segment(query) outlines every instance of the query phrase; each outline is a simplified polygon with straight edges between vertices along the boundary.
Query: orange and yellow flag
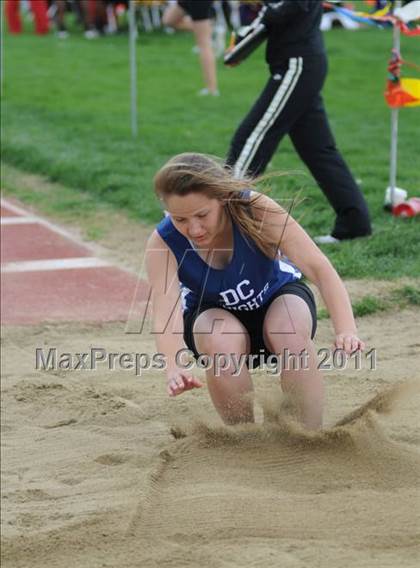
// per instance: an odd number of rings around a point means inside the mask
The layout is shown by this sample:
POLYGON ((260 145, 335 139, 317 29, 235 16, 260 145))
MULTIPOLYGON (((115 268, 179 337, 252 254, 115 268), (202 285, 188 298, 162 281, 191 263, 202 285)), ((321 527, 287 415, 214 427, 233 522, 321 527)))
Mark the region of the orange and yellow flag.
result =
POLYGON ((420 106, 420 79, 410 78, 402 78, 397 81, 388 80, 385 96, 388 105, 392 108, 411 107, 420 106))

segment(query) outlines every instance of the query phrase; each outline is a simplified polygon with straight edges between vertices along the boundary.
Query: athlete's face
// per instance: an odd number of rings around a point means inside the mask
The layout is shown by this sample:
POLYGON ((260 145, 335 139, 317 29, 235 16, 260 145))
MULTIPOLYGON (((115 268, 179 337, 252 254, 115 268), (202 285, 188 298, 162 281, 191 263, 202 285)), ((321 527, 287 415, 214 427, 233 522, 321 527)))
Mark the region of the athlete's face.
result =
POLYGON ((192 193, 185 196, 172 195, 165 198, 165 206, 177 230, 200 247, 211 245, 224 229, 226 221, 226 214, 222 203, 216 199, 210 199, 206 195, 198 193, 192 193))

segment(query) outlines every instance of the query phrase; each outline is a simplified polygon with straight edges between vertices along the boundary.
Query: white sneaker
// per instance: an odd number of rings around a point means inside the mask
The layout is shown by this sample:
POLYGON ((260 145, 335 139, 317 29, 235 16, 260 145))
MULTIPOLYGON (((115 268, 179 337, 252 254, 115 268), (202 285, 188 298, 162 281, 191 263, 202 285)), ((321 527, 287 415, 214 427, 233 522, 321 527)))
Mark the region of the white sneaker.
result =
POLYGON ((341 240, 336 238, 331 235, 324 235, 320 236, 316 236, 313 240, 318 244, 340 244, 341 240))
POLYGON ((198 93, 199 96, 212 96, 216 97, 220 96, 220 92, 218 90, 214 91, 211 91, 207 88, 202 88, 198 93))
POLYGON ((91 29, 86 31, 85 31, 84 35, 86 39, 95 39, 99 37, 99 34, 97 30, 91 29))

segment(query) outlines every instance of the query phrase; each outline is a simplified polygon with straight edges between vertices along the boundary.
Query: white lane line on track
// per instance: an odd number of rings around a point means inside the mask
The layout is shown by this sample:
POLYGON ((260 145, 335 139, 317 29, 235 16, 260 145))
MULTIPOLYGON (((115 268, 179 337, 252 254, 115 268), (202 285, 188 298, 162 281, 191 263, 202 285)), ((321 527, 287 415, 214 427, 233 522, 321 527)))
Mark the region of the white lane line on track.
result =
POLYGON ((71 269, 76 269, 98 267, 105 267, 112 266, 108 262, 95 257, 82 257, 80 258, 54 259, 13 262, 5 263, 1 265, 1 272, 4 273, 32 272, 39 271, 51 271, 71 269))
POLYGON ((7 199, 1 198, 0 205, 6 209, 14 213, 28 217, 30 216, 33 220, 32 222, 38 223, 44 226, 77 244, 84 247, 91 252, 95 252, 92 246, 83 242, 75 237, 72 233, 36 215, 30 214, 23 209, 9 202, 7 199))
POLYGON ((21 216, 12 216, 8 217, 2 217, 0 220, 1 225, 3 226, 16 225, 25 224, 38 223, 38 219, 36 217, 30 216, 25 216, 27 217, 21 216))

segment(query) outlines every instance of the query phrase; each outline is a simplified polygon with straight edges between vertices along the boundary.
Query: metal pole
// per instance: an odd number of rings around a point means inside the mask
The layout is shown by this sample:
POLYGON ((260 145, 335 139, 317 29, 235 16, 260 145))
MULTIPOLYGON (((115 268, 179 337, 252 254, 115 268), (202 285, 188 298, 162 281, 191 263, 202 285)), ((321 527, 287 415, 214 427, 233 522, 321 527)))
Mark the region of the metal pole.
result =
MULTIPOLYGON (((391 206, 393 206, 395 202, 395 193, 397 173, 397 158, 398 136, 398 118, 399 108, 391 109, 391 137, 390 160, 390 182, 389 180, 390 192, 391 206)), ((399 55, 400 51, 400 30, 398 26, 394 26, 393 31, 393 47, 399 55)), ((395 8, 401 8, 401 0, 397 0, 395 4, 395 8)))
POLYGON ((137 35, 135 11, 135 4, 134 0, 129 0, 129 44, 130 66, 131 103, 131 129, 133 138, 137 137, 138 128, 137 125, 137 75, 136 52, 136 43, 137 35))

